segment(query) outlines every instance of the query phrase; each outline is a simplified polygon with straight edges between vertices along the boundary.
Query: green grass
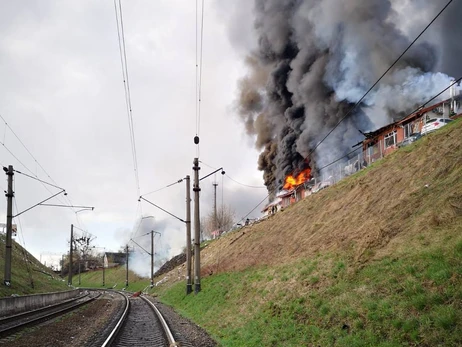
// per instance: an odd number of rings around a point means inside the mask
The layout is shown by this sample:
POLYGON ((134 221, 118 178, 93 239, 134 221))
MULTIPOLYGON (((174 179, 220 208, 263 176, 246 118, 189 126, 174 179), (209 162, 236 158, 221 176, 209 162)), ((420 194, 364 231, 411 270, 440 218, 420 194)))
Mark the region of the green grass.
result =
POLYGON ((0 267, 2 275, 0 289, 0 297, 10 296, 14 294, 22 295, 69 290, 67 285, 67 281, 64 281, 50 269, 44 266, 30 254, 26 252, 28 262, 25 260, 23 248, 13 240, 11 275, 11 287, 3 286, 4 273, 5 235, 0 235, 0 267))
POLYGON ((145 289, 150 283, 149 279, 137 275, 131 271, 129 271, 128 281, 129 283, 128 287, 125 286, 126 280, 126 270, 125 266, 119 266, 119 267, 107 269, 105 271, 105 286, 103 286, 103 273, 102 269, 81 273, 80 284, 78 275, 73 276, 73 285, 77 287, 94 288, 112 288, 120 290, 124 288, 128 291, 135 292, 145 289))
POLYGON ((324 258, 324 265, 310 260, 305 260, 276 268, 254 268, 238 273, 225 273, 202 279, 202 291, 198 294, 185 296, 185 283, 179 283, 169 289, 155 288, 162 301, 173 306, 183 314, 207 329, 222 346, 293 346, 297 345, 330 346, 370 346, 437 345, 454 346, 462 344, 462 236, 454 234, 449 241, 427 248, 423 251, 413 251, 412 246, 404 253, 374 261, 361 268, 355 268, 351 260, 330 255, 324 258))

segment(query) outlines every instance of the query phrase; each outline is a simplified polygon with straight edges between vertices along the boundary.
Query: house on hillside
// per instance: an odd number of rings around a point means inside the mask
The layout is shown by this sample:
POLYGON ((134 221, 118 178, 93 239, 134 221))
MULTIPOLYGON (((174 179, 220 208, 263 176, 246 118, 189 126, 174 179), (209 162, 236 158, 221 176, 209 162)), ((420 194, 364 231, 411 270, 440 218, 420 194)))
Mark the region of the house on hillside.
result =
POLYGON ((282 191, 278 196, 281 200, 280 205, 283 209, 303 199, 311 194, 311 189, 313 188, 314 180, 310 180, 312 181, 307 181, 297 186, 290 190, 282 191))
POLYGON ((282 200, 278 195, 275 200, 265 206, 265 208, 261 211, 265 216, 269 216, 275 213, 281 209, 282 204, 282 200))
POLYGON ((104 257, 104 267, 107 268, 123 265, 125 265, 126 261, 126 255, 125 253, 113 252, 105 252, 104 257))
POLYGON ((414 113, 400 120, 389 124, 377 130, 364 134, 365 138, 362 142, 363 157, 365 162, 364 164, 369 164, 387 155, 397 149, 400 142, 404 141, 412 134, 421 132, 423 125, 427 123, 430 119, 439 118, 455 118, 459 116, 459 111, 462 97, 458 95, 428 107, 420 109, 414 113))

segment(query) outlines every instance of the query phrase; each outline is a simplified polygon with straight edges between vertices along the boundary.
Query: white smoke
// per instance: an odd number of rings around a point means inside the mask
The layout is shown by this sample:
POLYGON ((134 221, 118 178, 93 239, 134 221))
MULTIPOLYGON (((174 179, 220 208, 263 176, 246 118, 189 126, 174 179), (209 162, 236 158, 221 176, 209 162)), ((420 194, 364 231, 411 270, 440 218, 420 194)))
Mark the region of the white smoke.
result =
POLYGON ((131 234, 126 233, 123 238, 124 244, 129 244, 130 251, 129 260, 129 269, 141 276, 146 277, 150 277, 151 267, 151 231, 154 231, 154 272, 156 272, 164 263, 182 252, 185 245, 185 228, 183 224, 175 220, 171 219, 156 220, 153 216, 144 216, 137 221, 131 234))
MULTIPOLYGON (((431 34, 423 36, 400 60, 373 91, 365 98, 354 112, 349 113, 353 106, 390 66, 444 4, 428 0, 342 0, 254 0, 254 31, 258 48, 248 52, 249 73, 239 84, 240 92, 237 109, 250 135, 256 135, 256 147, 263 150, 259 160, 259 167, 264 173, 265 183, 271 193, 277 190, 286 175, 307 166, 305 159, 322 138, 347 114, 345 121, 320 145, 309 159, 309 165, 315 170, 350 151, 352 145, 363 139, 361 132, 374 130, 406 115, 448 86, 451 79, 448 75, 458 66, 447 50, 458 45, 462 28, 443 18, 432 29, 431 34)), ((462 6, 459 2, 445 12, 453 18, 462 15, 462 6)), ((230 30, 240 30, 237 25, 232 25, 230 30)), ((447 98, 447 93, 434 102, 447 98)))

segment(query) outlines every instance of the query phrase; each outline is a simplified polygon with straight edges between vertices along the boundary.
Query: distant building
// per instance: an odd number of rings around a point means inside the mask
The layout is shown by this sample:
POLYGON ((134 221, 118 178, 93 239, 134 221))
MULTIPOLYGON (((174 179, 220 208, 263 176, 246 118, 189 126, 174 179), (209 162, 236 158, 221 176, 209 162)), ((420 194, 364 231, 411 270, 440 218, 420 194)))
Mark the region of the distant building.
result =
POLYGON ((431 119, 438 118, 449 118, 453 119, 459 117, 460 103, 461 97, 459 95, 425 108, 423 108, 400 120, 387 125, 372 132, 364 134, 366 138, 362 141, 363 157, 365 163, 369 164, 387 155, 397 149, 400 142, 408 138, 411 134, 420 133, 424 124, 431 119))
POLYGON ((126 255, 125 253, 115 252, 105 252, 104 257, 104 267, 107 268, 123 265, 125 265, 126 261, 126 255))

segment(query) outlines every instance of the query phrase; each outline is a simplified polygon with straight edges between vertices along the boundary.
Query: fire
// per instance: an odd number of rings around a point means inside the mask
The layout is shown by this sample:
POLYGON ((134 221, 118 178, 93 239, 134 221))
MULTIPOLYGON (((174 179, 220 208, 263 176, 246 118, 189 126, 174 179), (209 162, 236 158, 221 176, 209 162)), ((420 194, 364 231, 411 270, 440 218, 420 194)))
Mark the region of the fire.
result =
POLYGON ((285 185, 284 183, 283 189, 287 190, 291 190, 295 187, 307 181, 310 177, 311 170, 308 168, 299 173, 296 177, 292 176, 293 175, 288 175, 285 180, 285 185))

